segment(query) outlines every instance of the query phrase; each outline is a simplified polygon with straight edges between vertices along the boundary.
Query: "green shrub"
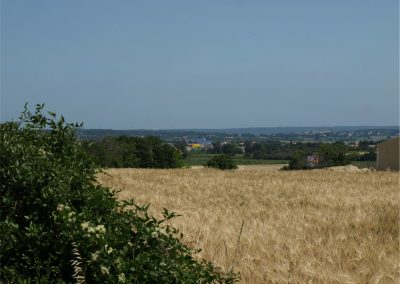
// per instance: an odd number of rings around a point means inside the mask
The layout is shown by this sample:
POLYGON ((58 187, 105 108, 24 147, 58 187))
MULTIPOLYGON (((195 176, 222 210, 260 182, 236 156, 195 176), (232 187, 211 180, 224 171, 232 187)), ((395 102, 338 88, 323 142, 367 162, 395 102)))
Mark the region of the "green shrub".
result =
POLYGON ((214 168, 225 170, 236 169, 238 168, 232 157, 228 155, 217 155, 219 156, 215 156, 204 165, 205 167, 209 167, 214 168))
POLYGON ((181 234, 174 228, 164 223, 177 215, 165 210, 161 220, 157 220, 147 213, 148 205, 140 206, 131 201, 118 201, 114 192, 96 183, 96 174, 98 170, 81 145, 75 138, 75 129, 80 125, 66 124, 63 117, 57 120, 55 114, 49 112, 50 118, 43 115, 43 105, 37 105, 35 113, 30 113, 26 107, 19 122, 8 122, 0 124, 0 167, 1 189, 0 242, 0 282, 10 283, 150 283, 233 283, 237 277, 235 274, 225 275, 210 262, 194 259, 195 251, 180 242, 181 234))
POLYGON ((289 165, 288 167, 284 167, 285 170, 298 170, 307 169, 308 167, 306 163, 306 155, 304 151, 302 150, 298 150, 294 152, 290 161, 289 160, 289 165))
POLYGON ((335 143, 330 144, 322 143, 320 144, 318 150, 318 154, 320 158, 320 161, 319 166, 323 168, 324 167, 339 166, 349 165, 350 161, 347 156, 347 147, 346 145, 342 143, 337 142, 335 143))

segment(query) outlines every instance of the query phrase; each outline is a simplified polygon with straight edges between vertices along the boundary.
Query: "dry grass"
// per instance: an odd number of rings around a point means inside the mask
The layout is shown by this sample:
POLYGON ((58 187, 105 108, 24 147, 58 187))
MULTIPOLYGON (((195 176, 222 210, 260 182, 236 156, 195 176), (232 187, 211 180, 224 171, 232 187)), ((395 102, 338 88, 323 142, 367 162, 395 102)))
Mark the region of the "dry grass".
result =
POLYGON ((210 169, 155 170, 135 169, 111 169, 107 172, 112 176, 99 175, 100 182, 120 191, 119 198, 133 198, 139 203, 150 203, 153 213, 158 214, 164 206, 184 216, 172 222, 185 233, 185 242, 202 249, 201 257, 211 260, 226 270, 232 267, 241 272, 243 283, 399 283, 399 174, 386 172, 338 172, 323 170, 290 172, 266 171, 247 169, 231 172, 226 172, 210 169), (238 247, 237 242, 242 221, 244 221, 243 230, 238 247))

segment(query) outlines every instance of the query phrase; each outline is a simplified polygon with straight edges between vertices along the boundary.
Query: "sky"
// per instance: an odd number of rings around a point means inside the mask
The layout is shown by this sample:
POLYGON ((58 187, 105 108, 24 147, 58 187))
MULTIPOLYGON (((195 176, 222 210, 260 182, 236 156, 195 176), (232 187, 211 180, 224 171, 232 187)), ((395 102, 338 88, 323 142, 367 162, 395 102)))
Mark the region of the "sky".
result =
POLYGON ((399 2, 395 0, 265 0, 240 1, 236 0, 170 1, 37 0, 33 1, 1 0, 1 64, 0 85, 1 121, 16 120, 26 101, 32 107, 38 103, 45 103, 46 109, 63 115, 70 122, 83 122, 85 128, 122 129, 234 128, 245 127, 399 125, 399 2))

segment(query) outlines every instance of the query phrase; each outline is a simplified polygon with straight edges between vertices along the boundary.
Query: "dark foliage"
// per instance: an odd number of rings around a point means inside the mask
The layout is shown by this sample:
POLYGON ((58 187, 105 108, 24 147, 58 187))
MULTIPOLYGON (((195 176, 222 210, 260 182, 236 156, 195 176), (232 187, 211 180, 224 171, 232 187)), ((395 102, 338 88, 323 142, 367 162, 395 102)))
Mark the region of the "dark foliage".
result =
POLYGON ((268 141, 257 143, 247 142, 245 149, 245 156, 249 158, 260 159, 269 159, 286 160, 290 160, 296 151, 303 151, 306 155, 310 155, 318 150, 319 142, 295 143, 283 143, 279 141, 268 141))
POLYGON ((298 151, 295 151, 289 163, 289 170, 296 170, 307 169, 308 167, 306 163, 306 156, 305 152, 301 150, 296 150, 298 151))
POLYGON ((229 144, 224 144, 222 147, 222 153, 224 154, 233 156, 237 154, 243 154, 243 151, 236 145, 232 143, 227 143, 229 144))
POLYGON ((219 156, 214 156, 210 161, 209 160, 205 166, 205 167, 209 167, 214 168, 225 170, 237 169, 238 168, 232 157, 229 155, 217 155, 219 156))
POLYGON ((179 149, 163 142, 160 138, 151 136, 142 138, 138 137, 118 136, 120 137, 107 137, 99 141, 91 142, 84 141, 83 144, 86 150, 100 166, 114 168, 179 168, 183 166, 182 153, 179 149))
POLYGON ((182 158, 184 159, 188 157, 189 155, 189 153, 186 147, 186 145, 185 141, 178 141, 174 143, 174 145, 182 154, 182 158))
POLYGON ((333 143, 331 144, 321 143, 318 150, 318 155, 320 159, 319 167, 323 167, 338 166, 347 165, 351 162, 350 161, 347 155, 347 150, 348 150, 346 145, 342 143, 333 143))

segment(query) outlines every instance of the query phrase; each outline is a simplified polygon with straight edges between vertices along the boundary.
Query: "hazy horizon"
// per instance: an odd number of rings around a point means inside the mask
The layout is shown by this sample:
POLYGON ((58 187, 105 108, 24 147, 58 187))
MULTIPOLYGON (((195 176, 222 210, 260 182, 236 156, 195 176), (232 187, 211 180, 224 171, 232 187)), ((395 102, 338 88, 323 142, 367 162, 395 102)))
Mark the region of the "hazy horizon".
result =
POLYGON ((90 128, 83 126, 82 129, 87 130, 102 130, 125 131, 139 131, 143 130, 148 131, 178 131, 182 130, 187 131, 208 131, 208 130, 212 131, 225 130, 248 129, 282 129, 289 128, 319 129, 317 128, 324 129, 344 128, 367 129, 385 129, 400 128, 400 125, 342 125, 335 126, 280 126, 264 127, 260 126, 250 127, 240 127, 218 128, 139 128, 129 129, 107 128, 90 128))
POLYGON ((46 109, 63 115, 69 122, 84 122, 84 129, 106 129, 123 130, 146 129, 220 129, 274 127, 399 126, 399 3, 395 0, 382 1, 362 0, 319 1, 315 0, 293 1, 205 1, 199 2, 177 1, 117 1, 39 1, 1 0, 1 121, 17 119, 26 101, 32 109, 36 103, 46 103, 46 109))

